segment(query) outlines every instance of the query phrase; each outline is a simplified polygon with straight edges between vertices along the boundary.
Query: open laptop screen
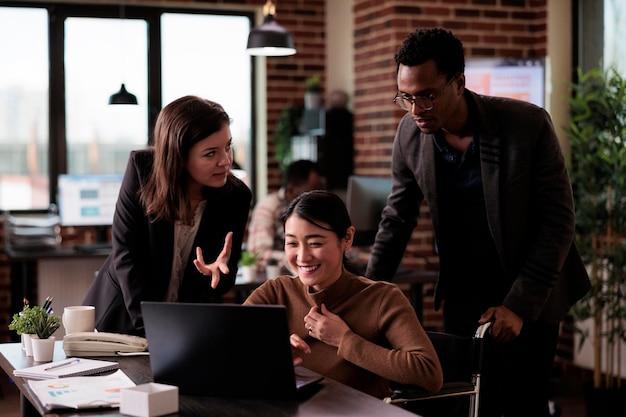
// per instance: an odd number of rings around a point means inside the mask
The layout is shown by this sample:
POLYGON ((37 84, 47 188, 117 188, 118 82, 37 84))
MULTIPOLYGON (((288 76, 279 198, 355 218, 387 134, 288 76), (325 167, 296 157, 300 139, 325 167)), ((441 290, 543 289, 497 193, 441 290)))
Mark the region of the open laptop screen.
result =
MULTIPOLYGON (((260 305, 142 302, 142 309, 154 381, 178 386, 181 394, 249 398, 278 399, 296 399, 297 393, 285 306, 260 305)), ((320 381, 320 376, 308 379, 320 381)))

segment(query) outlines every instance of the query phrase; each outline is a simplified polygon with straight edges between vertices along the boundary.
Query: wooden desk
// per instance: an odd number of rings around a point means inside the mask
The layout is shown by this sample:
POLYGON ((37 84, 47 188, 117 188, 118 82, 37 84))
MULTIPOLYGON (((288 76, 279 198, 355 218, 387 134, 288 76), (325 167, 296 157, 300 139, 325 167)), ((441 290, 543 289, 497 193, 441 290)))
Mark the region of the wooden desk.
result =
MULTIPOLYGON (((265 401, 261 400, 190 396, 180 395, 179 400, 179 413, 171 415, 207 417, 215 416, 226 417, 232 416, 243 417, 316 417, 326 416, 381 417, 416 417, 416 415, 393 405, 384 403, 380 400, 327 378, 323 382, 320 390, 304 401, 265 401)), ((36 400, 32 397, 24 379, 13 376, 13 370, 34 365, 32 359, 25 356, 19 343, 0 344, 0 365, 6 374, 12 377, 22 396, 22 417, 33 417, 42 415, 57 416, 56 412, 46 414, 36 400)), ((120 363, 120 367, 136 385, 152 381, 149 357, 144 356, 109 358, 120 363)), ((85 411, 78 412, 70 410, 61 412, 63 417, 120 417, 119 409, 104 409, 89 412, 85 411)), ((56 341, 54 361, 65 359, 61 341, 56 341)))

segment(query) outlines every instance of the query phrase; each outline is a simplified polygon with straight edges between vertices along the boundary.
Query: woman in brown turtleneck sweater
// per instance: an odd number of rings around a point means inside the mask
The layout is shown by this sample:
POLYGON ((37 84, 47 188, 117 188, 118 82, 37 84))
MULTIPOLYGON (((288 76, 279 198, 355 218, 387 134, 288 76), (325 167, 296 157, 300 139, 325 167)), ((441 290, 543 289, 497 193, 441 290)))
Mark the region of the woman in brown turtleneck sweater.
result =
POLYGON ((269 280, 252 293, 245 304, 279 304, 287 307, 295 363, 379 398, 390 395, 389 381, 418 385, 430 391, 437 391, 442 383, 442 372, 436 353, 407 298, 396 285, 380 281, 373 281, 352 272, 344 254, 351 246, 355 231, 342 200, 334 194, 323 191, 311 191, 301 195, 291 202, 282 218, 285 229, 285 256, 292 270, 297 272, 297 277, 283 276, 269 280))

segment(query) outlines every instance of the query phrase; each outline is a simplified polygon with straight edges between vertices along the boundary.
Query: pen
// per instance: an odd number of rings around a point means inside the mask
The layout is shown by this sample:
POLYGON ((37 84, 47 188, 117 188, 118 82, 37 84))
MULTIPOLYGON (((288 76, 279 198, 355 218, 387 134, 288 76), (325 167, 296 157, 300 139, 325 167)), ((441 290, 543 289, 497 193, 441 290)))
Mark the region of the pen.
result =
POLYGON ((51 302, 52 304, 53 297, 46 297, 46 299, 42 307, 43 310, 46 310, 49 306, 50 308, 51 302))
POLYGON ((79 363, 80 361, 80 359, 75 359, 73 360, 55 365, 49 367, 44 369, 44 371, 46 371, 60 368, 72 365, 72 364, 79 363))

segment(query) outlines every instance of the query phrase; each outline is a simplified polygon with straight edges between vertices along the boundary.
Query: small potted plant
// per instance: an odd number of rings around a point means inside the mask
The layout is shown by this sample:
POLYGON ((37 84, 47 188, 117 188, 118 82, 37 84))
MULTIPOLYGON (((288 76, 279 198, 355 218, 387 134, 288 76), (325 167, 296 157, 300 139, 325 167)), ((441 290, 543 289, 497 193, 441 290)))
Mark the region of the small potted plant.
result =
POLYGON ((25 351, 27 356, 33 356, 31 339, 34 334, 35 336, 35 330, 32 321, 33 311, 25 300, 23 310, 13 315, 12 320, 8 326, 9 330, 14 331, 21 336, 21 340, 23 348, 25 351))
POLYGON ((305 79, 305 109, 309 110, 314 109, 319 109, 322 107, 321 82, 319 75, 315 74, 305 79))
POLYGON ((256 281, 256 276, 258 260, 258 253, 246 250, 245 250, 242 251, 240 263, 241 265, 243 280, 244 283, 248 283, 256 281))
POLYGON ((53 335, 56 330, 61 326, 61 318, 50 314, 44 309, 38 306, 35 306, 29 309, 29 314, 32 325, 36 335, 32 339, 33 357, 36 362, 45 362, 52 361, 54 350, 55 337, 53 335))
POLYGON ((265 267, 266 273, 266 278, 269 279, 273 279, 280 275, 280 268, 279 261, 276 257, 271 257, 267 262, 266 269, 265 267))

